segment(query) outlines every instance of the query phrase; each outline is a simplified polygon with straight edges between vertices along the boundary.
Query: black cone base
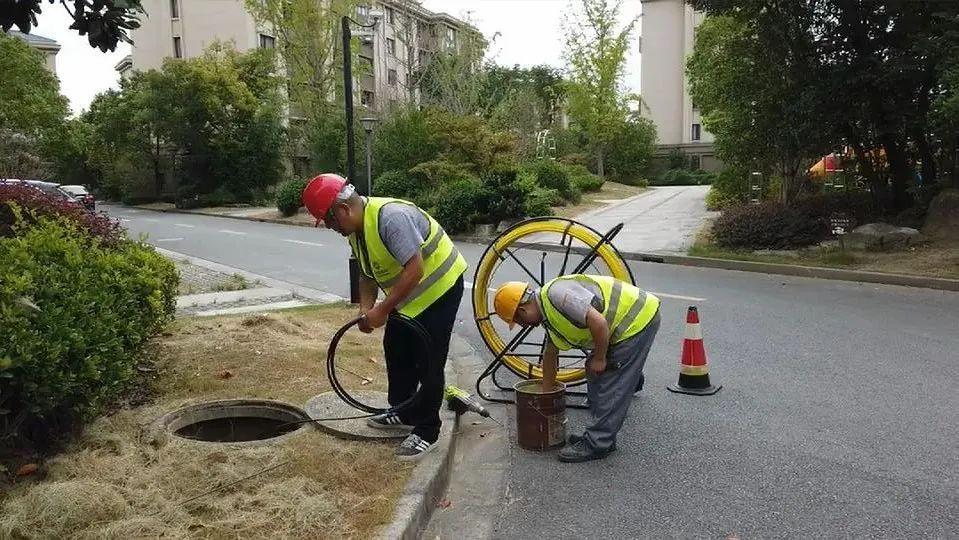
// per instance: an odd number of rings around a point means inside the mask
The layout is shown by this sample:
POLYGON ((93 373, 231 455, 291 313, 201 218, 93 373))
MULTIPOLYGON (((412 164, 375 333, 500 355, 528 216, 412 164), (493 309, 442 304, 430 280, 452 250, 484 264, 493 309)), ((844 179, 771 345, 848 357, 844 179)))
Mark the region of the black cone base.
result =
POLYGON ((677 385, 670 385, 666 387, 670 392, 694 395, 712 395, 718 392, 722 387, 722 385, 714 386, 710 383, 708 374, 695 376, 680 374, 677 385))

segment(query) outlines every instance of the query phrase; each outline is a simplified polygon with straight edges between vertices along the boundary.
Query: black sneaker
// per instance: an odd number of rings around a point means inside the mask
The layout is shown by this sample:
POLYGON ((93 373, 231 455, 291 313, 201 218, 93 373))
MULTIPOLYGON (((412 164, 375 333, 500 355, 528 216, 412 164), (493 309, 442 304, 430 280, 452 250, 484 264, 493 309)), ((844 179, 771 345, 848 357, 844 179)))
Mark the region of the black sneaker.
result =
POLYGON ((385 413, 373 416, 367 419, 367 425, 373 428, 387 430, 409 430, 413 429, 413 426, 404 424, 397 413, 385 413))
POLYGON ((415 434, 410 434, 399 446, 395 452, 397 459, 405 461, 414 461, 418 460, 427 453, 431 451, 436 447, 436 443, 430 443, 415 434))
MULTIPOLYGON (((570 434, 567 439, 567 445, 574 445, 585 438, 583 435, 570 434)), ((610 452, 615 451, 617 448, 615 440, 608 451, 610 452)))
POLYGON ((560 462, 573 463, 583 462, 606 458, 613 450, 603 451, 599 451, 592 448, 586 441, 581 439, 576 443, 572 445, 564 447, 558 454, 558 459, 560 462))

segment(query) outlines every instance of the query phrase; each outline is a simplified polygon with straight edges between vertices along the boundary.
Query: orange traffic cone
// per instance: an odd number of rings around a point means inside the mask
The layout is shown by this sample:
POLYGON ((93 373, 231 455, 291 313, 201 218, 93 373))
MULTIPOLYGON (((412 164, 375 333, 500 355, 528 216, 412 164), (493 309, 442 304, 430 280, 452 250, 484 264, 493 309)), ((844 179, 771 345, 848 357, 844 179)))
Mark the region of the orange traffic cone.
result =
POLYGON ((679 379, 677 384, 668 386, 668 390, 678 393, 697 395, 712 395, 719 391, 723 386, 714 386, 710 384, 708 372, 708 364, 704 347, 697 308, 691 305, 688 309, 686 327, 681 360, 679 379))

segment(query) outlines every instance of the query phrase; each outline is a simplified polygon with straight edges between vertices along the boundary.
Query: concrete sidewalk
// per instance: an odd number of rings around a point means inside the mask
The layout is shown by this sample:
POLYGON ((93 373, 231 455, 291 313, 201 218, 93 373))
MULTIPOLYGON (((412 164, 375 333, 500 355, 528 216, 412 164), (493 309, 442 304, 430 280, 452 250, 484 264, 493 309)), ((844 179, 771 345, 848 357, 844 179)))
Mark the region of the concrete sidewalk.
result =
POLYGON ((576 220, 604 233, 619 223, 624 223, 624 228, 613 242, 623 252, 685 253, 692 244, 696 234, 705 219, 710 215, 705 206, 705 198, 710 186, 665 186, 652 188, 648 191, 620 202, 577 216, 576 220))

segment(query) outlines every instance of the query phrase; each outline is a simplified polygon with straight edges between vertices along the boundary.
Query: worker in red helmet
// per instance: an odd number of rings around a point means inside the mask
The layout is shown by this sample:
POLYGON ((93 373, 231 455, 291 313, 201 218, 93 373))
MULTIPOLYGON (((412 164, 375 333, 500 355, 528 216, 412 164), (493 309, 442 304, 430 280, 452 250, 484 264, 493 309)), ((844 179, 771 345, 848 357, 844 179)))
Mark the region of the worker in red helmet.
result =
POLYGON ((421 386, 421 397, 412 406, 397 413, 386 413, 369 418, 368 425, 377 429, 409 431, 408 435, 396 450, 397 458, 404 460, 416 460, 435 447, 441 424, 439 414, 444 392, 444 369, 455 318, 464 291, 463 276, 467 263, 444 230, 430 215, 410 202, 392 198, 359 196, 347 181, 336 174, 321 174, 310 181, 303 193, 303 203, 315 218, 348 239, 361 271, 360 284, 361 330, 368 333, 385 325, 383 343, 387 367, 389 404, 394 405, 407 401, 421 386), (424 350, 420 338, 405 325, 388 316, 394 311, 412 318, 423 326, 431 338, 432 351, 424 350), (377 303, 379 290, 384 291, 385 297, 377 303))

